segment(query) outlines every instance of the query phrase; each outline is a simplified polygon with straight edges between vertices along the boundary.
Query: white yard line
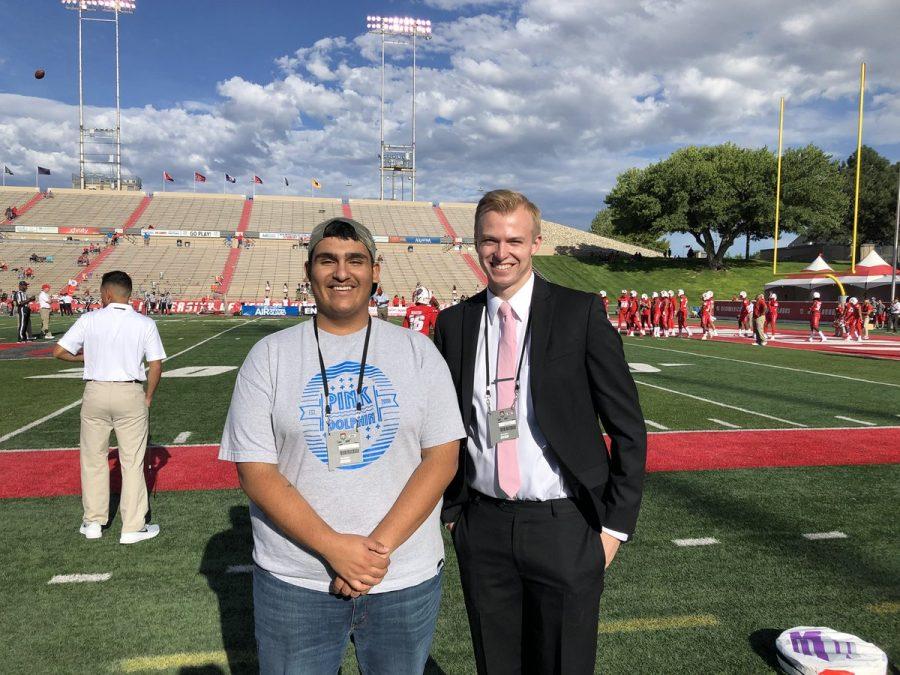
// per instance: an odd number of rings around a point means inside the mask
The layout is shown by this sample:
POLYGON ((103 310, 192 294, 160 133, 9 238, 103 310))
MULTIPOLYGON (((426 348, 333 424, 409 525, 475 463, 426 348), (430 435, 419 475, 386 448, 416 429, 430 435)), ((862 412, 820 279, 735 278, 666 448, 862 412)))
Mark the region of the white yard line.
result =
MULTIPOLYGON (((47 421, 56 417, 81 404, 82 400, 80 397, 78 400, 22 427, 6 434, 0 437, 0 444, 24 432, 34 428, 47 421)), ((249 322, 235 325, 222 331, 162 360, 165 362, 184 354, 230 331, 257 320, 254 319, 249 322)))
POLYGON ((719 540, 712 537, 705 537, 701 538, 672 539, 672 542, 676 544, 676 546, 682 547, 701 546, 719 544, 719 540))
POLYGON ((741 427, 737 425, 715 418, 706 418, 710 421, 725 427, 732 429, 741 429, 741 427))
POLYGON ((835 418, 838 419, 858 424, 866 426, 877 426, 871 422, 848 417, 844 416, 836 415, 835 418))
POLYGON ((809 533, 805 533, 802 535, 804 539, 811 540, 843 539, 848 537, 845 533, 838 531, 828 531, 830 532, 809 533))
POLYGON ((50 584, 83 583, 102 582, 111 579, 111 572, 106 573, 84 574, 54 575, 47 583, 50 584))
POLYGON ((645 424, 659 430, 664 431, 669 431, 668 427, 661 424, 655 422, 651 420, 645 419, 645 424))
POLYGON ((173 441, 174 444, 182 444, 186 442, 191 435, 192 432, 188 431, 183 431, 176 436, 173 441))
POLYGON ((657 385, 651 384, 641 381, 635 380, 635 383, 664 391, 670 393, 687 397, 696 400, 725 408, 739 411, 748 414, 754 415, 798 427, 807 428, 806 425, 763 413, 732 405, 723 403, 702 397, 675 390, 657 385))
POLYGON ((705 358, 721 360, 756 366, 765 367, 841 379, 864 383, 891 387, 900 388, 900 384, 869 380, 855 377, 791 367, 732 358, 699 353, 695 352, 652 346, 635 342, 628 342, 629 346, 651 349, 705 358))

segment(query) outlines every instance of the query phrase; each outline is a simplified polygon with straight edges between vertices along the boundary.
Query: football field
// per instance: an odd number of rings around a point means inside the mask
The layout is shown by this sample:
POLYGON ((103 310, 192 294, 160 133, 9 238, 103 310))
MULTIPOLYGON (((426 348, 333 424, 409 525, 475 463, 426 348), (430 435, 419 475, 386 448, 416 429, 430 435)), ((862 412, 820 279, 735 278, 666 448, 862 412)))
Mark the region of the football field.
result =
MULTIPOLYGON (((772 672, 774 637, 788 627, 823 625, 856 634, 882 647, 894 661, 900 647, 900 554, 896 513, 900 455, 900 361, 796 349, 756 349, 747 344, 676 339, 624 338, 651 438, 648 476, 638 532, 609 568, 601 610, 598 673, 710 672, 725 673, 772 672)), ((237 672, 254 670, 248 509, 230 465, 218 466, 215 455, 238 367, 257 340, 296 322, 288 319, 169 317, 158 319, 168 357, 151 412, 151 449, 148 458, 152 513, 163 530, 155 541, 131 547, 117 545, 118 520, 99 542, 79 536, 78 457, 79 403, 83 385, 75 365, 48 358, 49 343, 13 345, 15 326, 4 316, 0 326, 0 564, 0 648, 3 672, 237 672)), ((474 668, 454 556, 448 540, 443 603, 428 672, 472 673, 474 668)), ((53 331, 60 336, 69 322, 54 318, 53 331)), ((344 672, 355 672, 351 648, 344 672)))

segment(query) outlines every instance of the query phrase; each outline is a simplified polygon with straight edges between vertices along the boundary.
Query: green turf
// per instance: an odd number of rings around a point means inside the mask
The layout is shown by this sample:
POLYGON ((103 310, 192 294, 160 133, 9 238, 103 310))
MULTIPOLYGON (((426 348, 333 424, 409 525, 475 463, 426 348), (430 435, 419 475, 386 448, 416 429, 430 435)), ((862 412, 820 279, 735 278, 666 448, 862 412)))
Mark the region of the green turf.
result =
MULTIPOLYGON (((598 673, 677 672, 744 673, 770 672, 772 639, 777 632, 796 625, 826 625, 871 639, 895 658, 899 647, 896 614, 877 614, 869 606, 898 599, 900 564, 894 508, 900 471, 895 465, 650 474, 636 540, 623 548, 609 571, 602 606, 602 622, 710 614, 718 624, 710 627, 600 634, 598 673), (676 548, 672 538, 716 536, 719 546, 676 548), (802 532, 845 531, 847 540, 806 541, 802 532)), ((4 610, 0 615, 0 643, 4 672, 107 672, 120 669, 124 659, 187 652, 229 651, 236 667, 252 667, 252 628, 249 576, 222 574, 229 565, 249 563, 251 546, 245 497, 238 491, 159 493, 152 498, 153 515, 164 527, 158 540, 128 547, 117 545, 118 520, 100 541, 88 542, 76 533, 81 510, 77 497, 4 500, 0 533, 0 581, 4 610), (111 580, 96 584, 47 585, 52 575, 111 571, 111 580)), ((455 674, 474 672, 453 550, 448 544, 444 598, 429 671, 455 674)), ((183 672, 221 672, 202 662, 183 672)), ((349 653, 345 672, 356 672, 349 653)))
MULTIPOLYGON (((722 429, 711 417, 745 428, 825 427, 848 426, 836 414, 882 425, 896 425, 900 411, 900 369, 889 362, 821 352, 783 349, 756 350, 748 344, 625 337, 626 356, 636 369, 651 366, 660 372, 635 373, 646 418, 670 429, 722 429), (682 394, 708 399, 701 401, 682 394)), ((240 366, 252 345, 264 336, 296 323, 296 319, 249 320, 222 318, 166 318, 159 321, 160 334, 170 358, 164 365, 164 372, 190 366, 240 366)), ((151 409, 151 436, 153 443, 171 443, 180 432, 190 431, 190 443, 214 443, 219 441, 237 370, 209 377, 164 378, 151 409)), ((83 388, 80 379, 31 379, 36 375, 59 373, 76 365, 48 358, 0 361, 2 379, 16 385, 0 388, 0 408, 7 412, 0 419, 0 437, 80 399, 83 388)), ((70 410, 0 444, 0 448, 77 447, 79 407, 70 410)), ((0 322, 0 330, 9 329, 0 322)))
MULTIPOLYGON (((641 261, 626 259, 611 263, 565 256, 539 256, 534 258, 534 266, 549 280, 562 285, 591 292, 606 290, 613 303, 623 288, 634 289, 641 293, 665 289, 683 289, 692 302, 699 302, 700 293, 712 289, 719 299, 727 299, 743 290, 751 294, 762 292, 765 284, 774 278, 771 263, 757 260, 728 260, 726 270, 712 272, 704 260, 648 258, 641 261)), ((806 267, 808 263, 779 263, 779 273, 797 272, 806 267)))

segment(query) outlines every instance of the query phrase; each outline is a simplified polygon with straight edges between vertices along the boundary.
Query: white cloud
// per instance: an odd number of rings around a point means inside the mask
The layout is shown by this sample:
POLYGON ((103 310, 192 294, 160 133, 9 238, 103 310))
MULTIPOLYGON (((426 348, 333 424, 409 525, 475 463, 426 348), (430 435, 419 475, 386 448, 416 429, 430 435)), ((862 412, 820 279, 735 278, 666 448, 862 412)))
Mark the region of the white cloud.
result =
MULTIPOLYGON (((464 11, 466 16, 436 24, 434 39, 421 46, 417 84, 417 135, 420 199, 476 200, 479 187, 512 186, 526 191, 540 203, 548 217, 585 226, 622 169, 655 161, 681 144, 732 141, 747 145, 775 145, 778 97, 787 98, 786 137, 790 144, 816 143, 826 148, 851 149, 855 141, 855 102, 859 60, 870 62, 865 140, 900 155, 900 51, 895 48, 895 27, 900 24, 900 4, 893 0, 836 1, 803 0, 786 7, 783 0, 736 3, 707 0, 533 0, 522 1, 425 0, 433 8, 464 11)), ((266 189, 286 175, 299 185, 312 175, 323 181, 326 193, 341 194, 348 179, 356 196, 377 194, 381 44, 376 35, 328 36, 277 59, 278 76, 265 83, 229 76, 217 84, 218 101, 186 101, 165 110, 150 106, 122 111, 128 169, 143 176, 152 190, 162 167, 188 175, 195 169, 270 176, 266 189)), ((0 93, 0 154, 24 173, 37 161, 75 170, 76 110, 57 102, 0 93)), ((392 46, 387 54, 385 128, 387 142, 408 143, 410 87, 408 52, 392 46)), ((91 110, 92 117, 110 120, 110 110, 91 110)), ((211 179, 209 190, 221 187, 211 179)))

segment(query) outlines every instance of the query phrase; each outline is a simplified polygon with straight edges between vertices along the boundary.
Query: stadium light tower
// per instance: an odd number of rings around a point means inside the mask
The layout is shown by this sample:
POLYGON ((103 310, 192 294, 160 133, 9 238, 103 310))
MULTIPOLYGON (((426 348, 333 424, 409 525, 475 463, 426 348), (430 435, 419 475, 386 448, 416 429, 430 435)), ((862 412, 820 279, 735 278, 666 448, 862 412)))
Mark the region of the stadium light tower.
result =
POLYGON ((382 55, 381 64, 380 143, 379 161, 380 165, 380 199, 384 199, 385 173, 391 173, 392 199, 395 198, 395 177, 399 174, 401 181, 409 173, 411 185, 411 199, 415 202, 416 178, 416 53, 417 38, 428 40, 432 37, 432 26, 430 20, 402 17, 367 16, 367 31, 381 36, 382 55), (386 144, 384 135, 385 67, 385 49, 387 44, 412 45, 412 95, 411 118, 411 145, 396 145, 386 144))
POLYGON ((78 79, 79 101, 79 174, 80 188, 85 189, 85 139, 86 133, 96 144, 101 144, 112 135, 115 146, 115 152, 112 163, 115 171, 115 190, 122 190, 121 171, 120 83, 119 34, 119 17, 121 13, 132 14, 136 8, 136 0, 61 0, 64 8, 78 11, 78 79), (85 20, 104 23, 113 23, 115 27, 115 129, 86 129, 84 122, 83 61, 82 27, 85 20), (84 15, 89 12, 108 12, 113 14, 113 18, 97 18, 84 15))

